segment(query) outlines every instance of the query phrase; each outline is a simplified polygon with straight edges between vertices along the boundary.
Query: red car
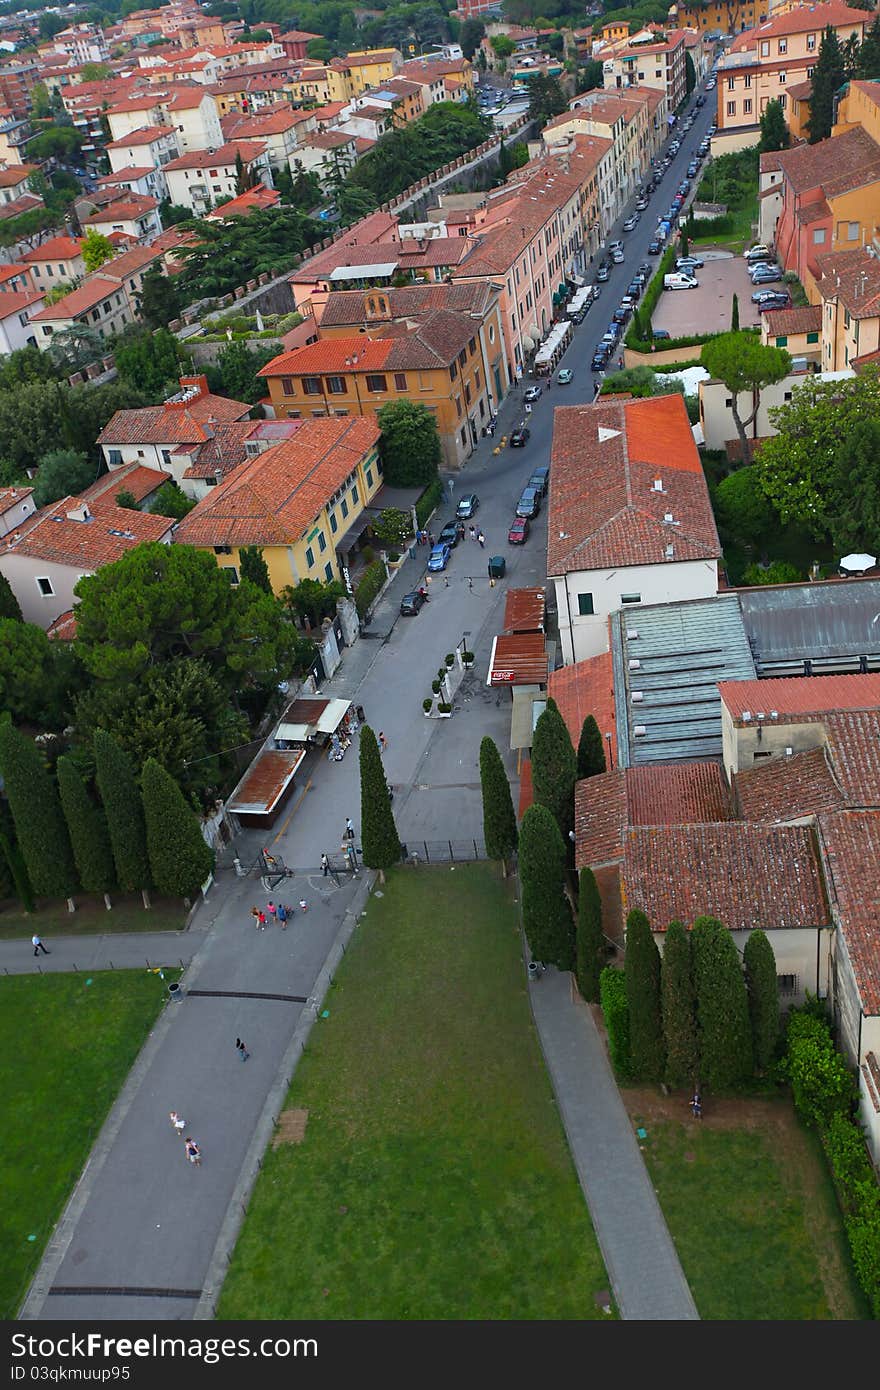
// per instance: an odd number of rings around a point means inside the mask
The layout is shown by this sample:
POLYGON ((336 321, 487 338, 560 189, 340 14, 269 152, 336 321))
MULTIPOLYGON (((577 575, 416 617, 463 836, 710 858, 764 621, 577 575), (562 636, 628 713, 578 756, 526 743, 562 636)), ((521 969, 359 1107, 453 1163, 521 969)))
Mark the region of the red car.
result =
POLYGON ((509 530, 508 537, 509 544, 524 544, 529 533, 530 525, 528 518, 522 517, 516 517, 509 530))

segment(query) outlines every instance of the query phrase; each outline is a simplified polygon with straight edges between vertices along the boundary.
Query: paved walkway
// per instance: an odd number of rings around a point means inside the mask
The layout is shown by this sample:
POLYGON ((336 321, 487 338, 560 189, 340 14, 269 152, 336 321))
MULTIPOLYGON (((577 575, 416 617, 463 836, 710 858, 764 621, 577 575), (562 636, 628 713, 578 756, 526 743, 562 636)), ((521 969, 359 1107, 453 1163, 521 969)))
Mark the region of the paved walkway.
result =
POLYGON ((204 938, 204 931, 192 931, 45 937, 45 944, 49 954, 34 957, 30 937, 0 941, 0 973, 10 975, 37 973, 47 974, 104 970, 185 966, 192 960, 204 938))
POLYGON ((590 1212, 620 1316, 628 1320, 696 1320, 699 1316, 639 1149, 630 1119, 623 1104, 604 1049, 588 1006, 573 996, 571 976, 551 968, 529 988, 532 1009, 578 1175, 590 1212))

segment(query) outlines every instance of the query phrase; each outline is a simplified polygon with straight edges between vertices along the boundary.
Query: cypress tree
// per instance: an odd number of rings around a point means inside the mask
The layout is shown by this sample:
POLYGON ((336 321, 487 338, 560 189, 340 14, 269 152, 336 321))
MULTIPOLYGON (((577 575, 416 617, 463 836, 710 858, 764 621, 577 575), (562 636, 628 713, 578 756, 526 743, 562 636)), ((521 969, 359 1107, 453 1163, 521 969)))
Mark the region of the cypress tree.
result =
POLYGON ((574 820, 574 785, 577 775, 577 759, 567 728, 554 700, 549 698, 545 709, 536 724, 531 752, 532 778, 535 802, 548 808, 555 817, 563 838, 567 837, 574 820))
POLYGON ((150 867, 142 800, 129 757, 112 737, 103 730, 97 730, 94 737, 94 747, 97 785, 105 811, 118 884, 124 892, 142 891, 145 908, 149 906, 150 867))
POLYGON ((154 758, 147 758, 142 771, 142 796, 147 843, 152 879, 159 891, 173 897, 192 897, 210 873, 213 863, 213 853, 203 837, 196 815, 172 777, 154 758))
POLYGON ((26 866, 16 839, 13 819, 6 801, 0 799, 0 854, 8 871, 10 885, 5 894, 7 896, 14 892, 28 914, 33 912, 35 907, 33 890, 28 875, 26 866))
POLYGON ((751 1035, 746 988, 738 953, 729 932, 716 918, 702 917, 695 920, 692 935, 702 1082, 716 1089, 735 1088, 747 1080, 753 1072, 751 1035))
POLYGON ((367 867, 378 870, 380 882, 385 882, 385 871, 401 860, 401 846, 393 815, 390 795, 378 745, 374 732, 367 724, 361 728, 359 761, 361 796, 361 829, 363 862, 367 867))
POLYGON ((652 934, 647 916, 641 910, 633 909, 627 916, 625 971, 629 1017, 629 1032, 632 1064, 635 1075, 644 1081, 659 1082, 664 1075, 665 1057, 662 1024, 660 990, 660 955, 652 934))
POLYGON ((700 1071, 692 952, 690 935, 681 921, 671 921, 666 931, 661 971, 661 1000, 666 1062, 665 1080, 672 1087, 697 1087, 700 1071))
POLYGON ((268 566, 264 558, 262 548, 254 546, 242 547, 239 552, 240 562, 241 580, 248 580, 269 594, 273 594, 268 566))
POLYGON ((596 1002, 599 997, 599 982, 604 956, 604 937, 602 929, 602 904, 595 876, 590 868, 583 868, 579 876, 579 896, 576 935, 576 977, 581 996, 589 1002, 596 1002))
POLYGON ((0 618, 10 619, 21 622, 23 618, 19 604, 5 575, 0 575, 0 618))
POLYGON ((731 331, 735 332, 739 331, 740 324, 739 317, 739 308, 738 297, 735 292, 732 298, 731 331))
POLYGON ((624 972, 607 964, 600 975, 600 999, 608 1040, 610 1055, 615 1072, 620 1080, 632 1080, 629 1029, 629 1015, 624 972))
POLYGON ((484 839, 488 856, 501 861, 505 878, 507 871, 507 862, 517 846, 517 825, 509 783, 498 748, 492 739, 487 736, 482 739, 480 747, 480 773, 482 794, 484 839))
POLYGON ((758 1072, 765 1072, 774 1059, 779 1033, 779 1006, 778 985, 775 956, 766 934, 759 930, 751 932, 743 953, 754 1059, 758 1072))
POLYGON ((591 713, 584 720, 577 750, 577 779, 583 779, 606 771, 606 762, 602 736, 595 718, 591 713))
POLYGON ((67 899, 69 910, 74 911, 72 896, 77 886, 76 868, 56 786, 34 744, 9 723, 0 725, 0 766, 15 827, 17 841, 34 891, 39 896, 67 899))
POLYGON ((533 959, 555 964, 562 970, 571 970, 574 963, 574 932, 570 906, 564 891, 566 849, 555 818, 546 807, 536 804, 528 809, 523 817, 519 839, 519 860, 522 889, 523 923, 533 959))
POLYGON ((880 16, 876 16, 859 49, 857 67, 857 77, 864 79, 870 79, 880 77, 880 16))
POLYGON ((59 758, 56 771, 61 802, 82 887, 86 892, 103 894, 108 909, 110 905, 108 893, 115 883, 114 867, 109 835, 104 812, 92 800, 73 758, 66 755, 59 758))
POLYGON ((810 144, 815 143, 830 136, 834 118, 834 96, 846 80, 845 63, 835 30, 829 25, 824 30, 818 58, 812 74, 812 89, 810 101, 810 114, 807 124, 810 144))

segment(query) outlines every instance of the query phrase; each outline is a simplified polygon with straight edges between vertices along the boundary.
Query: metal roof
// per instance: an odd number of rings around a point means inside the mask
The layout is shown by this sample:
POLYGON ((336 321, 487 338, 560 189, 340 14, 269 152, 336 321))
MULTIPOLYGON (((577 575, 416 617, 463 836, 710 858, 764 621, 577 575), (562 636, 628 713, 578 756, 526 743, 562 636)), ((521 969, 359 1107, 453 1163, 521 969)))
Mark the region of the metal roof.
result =
POLYGON ((722 756, 721 705, 717 684, 724 680, 754 679, 756 674, 736 594, 725 594, 714 598, 630 609, 612 614, 611 633, 619 767, 662 761, 684 761, 722 756))
POLYGON ((506 596, 503 630, 507 633, 543 631, 545 614, 545 595, 543 587, 509 589, 506 596))
POLYGON ((486 684, 492 686, 534 685, 546 688, 548 676, 548 651, 543 633, 501 634, 494 639, 486 684))
POLYGON ((746 631, 759 676, 810 675, 880 670, 880 580, 854 578, 779 587, 757 588, 737 591, 746 631))

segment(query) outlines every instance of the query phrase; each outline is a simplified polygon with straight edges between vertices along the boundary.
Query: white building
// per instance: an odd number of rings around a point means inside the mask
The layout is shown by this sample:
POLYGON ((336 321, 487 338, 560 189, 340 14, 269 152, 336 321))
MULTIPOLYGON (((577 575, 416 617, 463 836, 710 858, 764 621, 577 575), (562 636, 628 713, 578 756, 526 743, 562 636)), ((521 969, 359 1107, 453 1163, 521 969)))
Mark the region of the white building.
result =
POLYGON ((105 147, 110 163, 111 171, 116 173, 128 168, 149 166, 161 168, 180 154, 176 132, 165 126, 152 125, 140 127, 109 143, 105 147))
POLYGON ((0 293, 0 355, 5 355, 29 346, 38 346, 37 332, 30 321, 31 316, 42 308, 44 300, 44 292, 36 290, 22 290, 0 293))
POLYGON ((165 166, 164 175, 172 204, 191 208, 198 217, 223 198, 234 198, 237 193, 237 158, 240 154, 243 167, 257 181, 271 188, 273 183, 268 151, 264 142, 232 141, 219 147, 206 150, 194 150, 182 155, 165 166))
POLYGON ((224 139, 220 122, 219 108, 213 95, 198 87, 179 89, 173 96, 163 98, 160 104, 165 123, 175 130, 181 152, 186 153, 195 150, 217 149, 223 145, 224 139))

